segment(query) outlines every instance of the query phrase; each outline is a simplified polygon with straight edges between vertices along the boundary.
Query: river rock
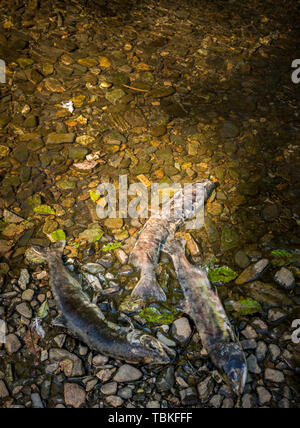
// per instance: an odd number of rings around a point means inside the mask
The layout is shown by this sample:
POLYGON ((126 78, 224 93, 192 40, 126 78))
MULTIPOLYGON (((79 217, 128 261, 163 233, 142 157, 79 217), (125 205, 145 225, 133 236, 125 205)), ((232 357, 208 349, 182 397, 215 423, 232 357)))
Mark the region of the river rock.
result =
POLYGON ((119 368, 113 379, 116 382, 120 382, 118 383, 125 382, 132 382, 138 380, 143 376, 142 372, 138 369, 130 365, 126 364, 119 368))
MULTIPOLYGON (((60 362, 69 361, 72 363, 71 370, 71 376, 74 377, 78 377, 84 375, 85 372, 83 366, 82 362, 79 357, 78 358, 75 354, 68 352, 69 351, 62 349, 55 348, 51 349, 49 353, 49 357, 50 361, 60 362)), ((69 368, 67 371, 69 372, 69 368)))
POLYGON ((285 381, 285 377, 283 373, 280 371, 268 368, 265 371, 265 380, 268 381, 275 383, 281 384, 282 383, 285 381))
POLYGON ((65 383, 64 388, 64 397, 66 405, 76 408, 79 408, 86 403, 86 393, 84 389, 80 386, 74 383, 65 383))
POLYGON ((181 343, 185 343, 190 337, 192 332, 188 319, 184 317, 182 317, 174 322, 172 326, 172 333, 175 339, 181 343))
POLYGON ((282 287, 287 290, 290 290, 294 288, 295 286, 295 279, 293 273, 288 269, 284 267, 282 267, 275 275, 274 279, 276 283, 280 285, 282 287))
POLYGON ((239 285, 245 284, 256 280, 260 277, 267 268, 269 265, 269 260, 265 259, 263 259, 245 269, 242 273, 236 280, 236 284, 239 285))
POLYGON ((5 384, 1 379, 0 382, 0 399, 8 398, 9 394, 8 390, 5 384))
POLYGON ((73 133, 63 134, 65 133, 52 133, 47 136, 46 141, 47 144, 57 144, 72 143, 75 139, 75 134, 73 133))
POLYGON ((13 354, 19 351, 22 345, 17 336, 13 334, 10 334, 6 336, 5 343, 5 347, 6 351, 10 354, 13 354))

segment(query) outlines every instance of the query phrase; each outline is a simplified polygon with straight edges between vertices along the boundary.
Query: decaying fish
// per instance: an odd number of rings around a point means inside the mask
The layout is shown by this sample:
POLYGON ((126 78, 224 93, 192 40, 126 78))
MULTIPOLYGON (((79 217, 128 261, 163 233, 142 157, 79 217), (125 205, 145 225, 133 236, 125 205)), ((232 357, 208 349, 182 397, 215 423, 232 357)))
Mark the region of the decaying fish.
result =
POLYGON ((106 320, 104 315, 98 307, 90 301, 78 282, 68 271, 65 267, 62 260, 62 256, 66 242, 55 243, 51 248, 33 247, 34 251, 48 262, 50 273, 50 282, 55 299, 60 313, 59 324, 65 326, 87 345, 92 349, 113 358, 126 360, 127 362, 147 364, 165 364, 170 362, 170 358, 167 354, 168 348, 162 344, 155 338, 141 331, 136 330, 132 328, 128 330, 120 327, 106 320))
POLYGON ((242 395, 247 377, 247 365, 244 353, 229 321, 225 311, 216 291, 212 287, 205 271, 195 266, 190 264, 185 255, 185 240, 183 239, 169 239, 162 249, 172 258, 178 280, 185 296, 185 309, 195 323, 204 346, 214 364, 225 374, 233 390, 238 395, 242 395))
POLYGON ((162 211, 159 216, 151 216, 140 233, 139 237, 133 250, 130 256, 130 261, 135 267, 141 271, 141 276, 139 281, 132 293, 133 298, 139 298, 146 300, 152 298, 159 301, 166 301, 166 295, 157 282, 154 269, 158 262, 160 253, 162 246, 170 236, 172 236, 178 227, 188 220, 193 218, 210 196, 215 188, 215 183, 209 180, 206 180, 201 182, 193 183, 184 187, 184 196, 182 191, 177 192, 171 200, 162 207, 162 211))

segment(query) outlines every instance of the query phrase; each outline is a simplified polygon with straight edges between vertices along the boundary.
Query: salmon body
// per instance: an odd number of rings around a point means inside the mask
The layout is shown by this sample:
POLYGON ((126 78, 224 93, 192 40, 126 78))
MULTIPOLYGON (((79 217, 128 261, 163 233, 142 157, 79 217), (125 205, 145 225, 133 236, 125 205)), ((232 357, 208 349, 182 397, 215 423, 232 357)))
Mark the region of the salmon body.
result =
POLYGON ((202 343, 214 364, 225 374, 233 390, 237 395, 241 395, 244 389, 247 377, 247 364, 243 350, 235 334, 217 293, 211 285, 206 273, 206 271, 190 264, 185 255, 185 243, 184 239, 171 239, 164 245, 163 249, 172 259, 178 280, 185 296, 185 309, 188 314, 194 321, 201 338, 202 343))
POLYGON ((166 352, 167 347, 163 345, 155 338, 141 331, 131 329, 131 331, 126 330, 106 320, 104 315, 98 306, 92 303, 82 289, 80 284, 69 272, 65 267, 62 260, 62 256, 65 244, 66 243, 62 242, 50 248, 33 247, 34 251, 41 256, 48 262, 50 274, 50 282, 60 315, 60 322, 93 350, 110 357, 125 360, 128 362, 146 364, 165 364, 171 362, 166 352))
POLYGON ((158 262, 161 249, 163 245, 169 237, 173 236, 178 227, 188 220, 193 218, 210 196, 215 188, 215 183, 209 180, 201 182, 193 183, 185 187, 184 192, 177 192, 171 200, 162 207, 161 215, 151 216, 140 233, 135 246, 130 256, 130 261, 135 267, 141 271, 140 280, 131 294, 133 298, 140 298, 144 300, 151 299, 162 301, 166 301, 166 295, 157 282, 154 269, 158 262), (202 198, 198 198, 198 194, 202 194, 202 198))

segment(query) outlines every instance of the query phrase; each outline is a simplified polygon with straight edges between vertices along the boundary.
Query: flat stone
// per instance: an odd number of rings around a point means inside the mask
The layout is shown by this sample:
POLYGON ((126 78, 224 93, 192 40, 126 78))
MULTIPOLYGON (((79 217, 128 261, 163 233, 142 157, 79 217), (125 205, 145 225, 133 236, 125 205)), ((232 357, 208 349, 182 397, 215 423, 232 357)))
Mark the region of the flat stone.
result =
POLYGON ((257 392, 259 400, 260 405, 264 405, 270 402, 272 398, 272 396, 268 390, 266 388, 262 387, 258 387, 257 390, 257 392))
POLYGON ((105 96, 105 97, 110 103, 114 105, 118 103, 122 97, 123 98, 126 94, 125 93, 122 89, 114 89, 112 90, 107 92, 105 96))
POLYGON ((29 290, 25 290, 22 294, 22 300, 24 300, 28 302, 30 302, 33 298, 34 294, 34 290, 28 289, 29 290))
POLYGON ((214 395, 209 402, 210 406, 212 406, 214 408, 220 408, 222 405, 222 401, 223 403, 224 397, 222 395, 216 394, 218 395, 214 395))
POLYGON ((264 342, 260 341, 257 346, 256 352, 256 356, 258 361, 264 361, 265 358, 267 353, 267 346, 264 342))
POLYGON ((172 87, 161 87, 163 88, 158 88, 151 91, 150 96, 154 98, 164 98, 172 95, 175 93, 175 89, 172 87))
POLYGON ((271 322, 276 322, 280 320, 283 320, 287 315, 283 310, 279 309, 270 309, 268 312, 268 321, 271 322))
POLYGON ((45 88, 49 91, 55 93, 61 93, 65 92, 65 90, 63 86, 57 79, 51 77, 44 79, 45 88))
POLYGON ((245 269, 242 273, 236 280, 236 285, 240 285, 257 280, 263 273, 267 268, 269 265, 269 260, 265 259, 263 259, 245 269))
POLYGON ((245 394, 242 399, 242 408, 253 408, 254 406, 255 401, 252 395, 250 394, 245 394))
POLYGON ((125 137, 117 131, 112 131, 104 135, 103 140, 104 144, 115 145, 119 145, 123 143, 126 143, 126 137, 125 137))
POLYGON ((235 248, 239 246, 240 240, 239 234, 231 227, 226 225, 223 229, 222 231, 221 242, 221 250, 225 252, 235 248))
POLYGON ((110 396, 106 397, 106 401, 109 406, 115 408, 119 407, 123 405, 124 401, 121 397, 113 395, 114 396, 110 396))
POLYGON ((240 250, 235 255, 235 262, 239 267, 244 269, 249 266, 250 262, 250 261, 247 255, 244 251, 240 250))
POLYGON ((44 406, 43 404, 39 393, 33 393, 31 394, 32 408, 44 408, 44 406))
POLYGON ((228 121, 225 121, 222 125, 220 131, 220 136, 224 138, 235 138, 240 134, 240 130, 238 126, 232 122, 228 121))
POLYGON ((295 279, 293 273, 288 269, 284 267, 282 267, 281 270, 276 273, 274 278, 275 282, 285 289, 287 290, 291 290, 292 289, 295 287, 295 279))
POLYGON ((257 359, 255 356, 256 355, 250 355, 247 359, 247 364, 249 372, 257 375, 261 373, 261 370, 258 364, 257 359))
POLYGON ((64 397, 66 405, 76 408, 79 408, 86 403, 86 391, 80 386, 74 383, 65 383, 64 386, 64 397))
POLYGON ((73 133, 52 133, 47 136, 46 141, 47 144, 55 144, 70 143, 74 142, 75 138, 75 134, 73 133))
POLYGON ((269 346, 270 356, 271 354, 271 359, 274 363, 277 360, 281 353, 281 352, 280 348, 276 345, 274 344, 270 344, 269 346))
POLYGON ((212 378, 210 376, 203 381, 197 385, 198 393, 201 400, 201 401, 205 402, 209 400, 210 397, 213 392, 214 388, 214 382, 212 378))
POLYGON ((10 354, 13 354, 19 351, 22 345, 17 336, 13 334, 10 334, 6 336, 5 343, 5 347, 6 351, 10 354))
POLYGON ((265 371, 265 380, 268 381, 279 384, 284 383, 285 379, 285 378, 284 374, 280 371, 268 368, 265 371))
POLYGON ((107 383, 102 386, 101 385, 100 391, 105 395, 115 395, 117 391, 117 382, 109 382, 111 383, 107 383))
POLYGON ((119 368, 113 379, 115 382, 119 382, 119 383, 123 382, 127 382, 127 383, 138 380, 143 376, 142 372, 138 369, 130 365, 126 364, 119 368))
POLYGON ((132 398, 133 393, 131 388, 127 387, 123 387, 125 388, 121 388, 118 392, 118 396, 119 396, 124 399, 128 399, 132 398))
POLYGON ((172 331, 173 337, 181 343, 185 343, 190 337, 192 333, 192 332, 188 319, 184 317, 182 317, 174 322, 172 326, 172 331))
POLYGON ((11 212, 6 209, 4 209, 3 212, 3 216, 6 222, 7 221, 9 223, 20 223, 25 220, 21 217, 11 212))
POLYGON ((32 316, 32 310, 28 304, 26 303, 22 303, 16 306, 16 311, 22 316, 28 319, 30 319, 32 316))
POLYGON ((19 287, 23 290, 26 290, 26 288, 28 285, 30 281, 30 275, 27 269, 21 269, 21 273, 18 282, 19 287))
POLYGON ((5 384, 1 379, 0 381, 0 399, 3 399, 9 397, 9 393, 7 388, 5 384))

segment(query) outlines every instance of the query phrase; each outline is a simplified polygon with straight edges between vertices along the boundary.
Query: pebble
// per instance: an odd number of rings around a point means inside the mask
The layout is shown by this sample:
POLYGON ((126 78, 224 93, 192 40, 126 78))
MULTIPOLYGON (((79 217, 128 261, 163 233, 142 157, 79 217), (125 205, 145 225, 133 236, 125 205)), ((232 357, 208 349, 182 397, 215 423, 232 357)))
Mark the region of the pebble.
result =
POLYGON ((168 391, 172 389, 175 383, 174 368, 172 367, 168 367, 167 369, 161 372, 156 382, 156 386, 159 392, 168 391))
POLYGON ((9 396, 9 393, 7 388, 4 382, 5 381, 0 380, 0 399, 1 399, 5 398, 9 396))
POLYGON ((30 281, 30 277, 29 273, 27 269, 22 269, 21 272, 18 282, 18 284, 22 290, 26 290, 27 286, 28 285, 30 281))
POLYGON ((100 391, 105 395, 115 395, 117 391, 117 382, 111 382, 106 384, 105 383, 102 387, 101 385, 100 391))
POLYGON ((268 368, 265 371, 265 377, 266 381, 269 381, 274 383, 278 383, 280 384, 284 382, 285 381, 285 377, 283 373, 277 370, 276 370, 268 368))
POLYGON ((125 388, 121 388, 118 392, 118 395, 122 398, 126 400, 132 398, 133 393, 131 388, 129 387, 123 387, 125 388))
POLYGON ((256 352, 256 356, 258 361, 262 361, 266 359, 265 358, 267 353, 267 346, 264 342, 260 341, 257 346, 256 352))
POLYGON ((270 309, 268 312, 268 321, 271 322, 276 322, 285 318, 287 315, 283 310, 279 309, 270 309))
POLYGON ((247 359, 247 363, 250 374, 251 373, 258 375, 261 373, 261 370, 258 364, 257 359, 255 356, 256 355, 250 355, 247 359))
POLYGON ((124 401, 121 397, 112 395, 114 396, 110 396, 106 397, 106 401, 109 406, 114 408, 119 407, 123 405, 124 401))
MULTIPOLYGON (((74 354, 68 351, 63 349, 54 348, 49 350, 49 357, 50 361, 61 362, 59 363, 65 362, 69 362, 71 363, 70 367, 71 367, 71 376, 74 377, 78 377, 83 376, 85 372, 83 366, 81 359, 74 354)), ((69 370, 69 367, 66 369, 69 370)))
POLYGON ((209 398, 213 392, 214 388, 214 382, 212 378, 210 376, 203 381, 197 385, 198 395, 199 393, 200 400, 205 402, 209 400, 209 398))
POLYGON ((26 290, 22 293, 22 300, 24 300, 28 302, 29 302, 33 299, 34 293, 34 291, 30 289, 26 290))
POLYGON ((245 409, 253 408, 254 406, 254 399, 252 395, 250 394, 245 394, 242 398, 242 408, 247 408, 245 409))
POLYGON ((176 347, 176 343, 172 340, 163 335, 162 333, 158 331, 157 334, 157 339, 165 345, 169 347, 176 347))
POLYGON ((113 379, 115 382, 119 382, 119 383, 123 382, 127 382, 127 383, 138 380, 143 376, 142 372, 138 369, 130 365, 126 364, 119 368, 113 379))
POLYGON ((270 346, 269 344, 269 349, 271 357, 271 359, 274 363, 277 360, 281 353, 281 352, 280 348, 276 345, 275 344, 271 344, 270 346))
POLYGON ((222 395, 216 394, 218 395, 214 395, 209 402, 210 406, 214 407, 215 408, 219 408, 223 405, 222 404, 224 397, 222 395))
POLYGON ((175 339, 179 342, 181 343, 185 343, 190 337, 192 333, 192 331, 188 319, 184 317, 182 317, 174 322, 172 326, 172 334, 175 339))
POLYGON ((13 354, 19 351, 22 345, 17 336, 13 334, 10 334, 6 336, 5 347, 6 351, 10 354, 13 354))
POLYGON ((28 304, 26 303, 22 303, 16 306, 16 311, 22 316, 28 319, 30 319, 32 316, 32 310, 28 304))
POLYGON ((257 392, 259 399, 259 401, 260 405, 264 405, 270 402, 272 398, 272 396, 268 390, 263 387, 257 387, 257 392))
POLYGON ((64 386, 64 399, 67 406, 70 406, 75 408, 79 408, 86 403, 86 391, 80 385, 73 383, 65 383, 64 386))
POLYGON ((290 290, 294 288, 295 286, 295 278, 292 272, 288 269, 284 267, 282 269, 276 273, 274 278, 275 282, 285 289, 288 290, 290 290))
POLYGON ((255 339, 257 338, 257 334, 255 330, 251 326, 247 326, 242 332, 243 336, 247 339, 249 340, 251 339, 255 339))
POLYGON ((148 401, 146 405, 146 408, 156 409, 157 408, 161 408, 160 402, 158 401, 152 400, 154 401, 148 401))
POLYGON ((33 393, 31 394, 32 408, 44 408, 44 406, 43 404, 39 393, 33 393))

